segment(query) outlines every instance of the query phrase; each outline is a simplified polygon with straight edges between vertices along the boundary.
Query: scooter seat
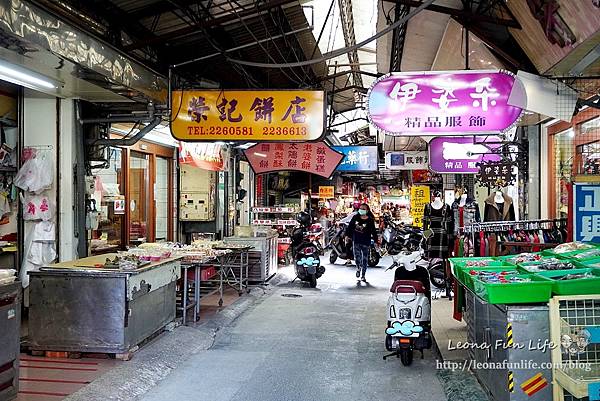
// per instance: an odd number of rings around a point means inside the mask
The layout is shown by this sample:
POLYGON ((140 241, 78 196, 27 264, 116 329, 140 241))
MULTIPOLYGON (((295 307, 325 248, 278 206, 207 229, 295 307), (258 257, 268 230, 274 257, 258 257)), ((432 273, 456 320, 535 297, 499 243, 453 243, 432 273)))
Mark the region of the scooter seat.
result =
POLYGON ((415 292, 420 293, 426 294, 426 289, 422 282, 414 280, 395 280, 390 289, 390 292, 395 293, 411 293, 415 292))

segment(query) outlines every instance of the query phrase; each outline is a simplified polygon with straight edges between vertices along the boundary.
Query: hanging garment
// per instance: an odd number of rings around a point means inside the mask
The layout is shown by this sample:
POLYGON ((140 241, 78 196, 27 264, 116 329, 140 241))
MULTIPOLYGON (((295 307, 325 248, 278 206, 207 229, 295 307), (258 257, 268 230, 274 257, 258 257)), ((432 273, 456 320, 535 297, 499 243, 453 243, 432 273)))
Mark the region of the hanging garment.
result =
POLYGON ((425 207, 423 221, 423 231, 431 230, 433 234, 431 236, 427 241, 427 246, 426 250, 428 258, 440 258, 445 259, 449 257, 450 243, 450 236, 454 231, 453 217, 449 206, 445 205, 439 209, 432 208, 430 204, 426 204, 425 207))
POLYGON ((495 234, 491 234, 489 238, 489 256, 498 256, 497 253, 497 239, 495 234))
POLYGON ((477 203, 474 199, 467 198, 464 206, 460 206, 459 200, 455 200, 452 205, 452 209, 454 218, 454 231, 455 235, 458 235, 459 230, 461 227, 465 227, 477 222, 480 222, 480 212, 479 207, 477 203))
POLYGON ((486 239, 482 230, 479 234, 480 241, 479 252, 479 256, 482 257, 487 256, 486 249, 486 239))
POLYGON ((458 253, 459 257, 463 257, 464 255, 464 239, 461 237, 459 241, 459 251, 458 253))
POLYGON ((484 219, 485 222, 494 221, 515 221, 515 213, 513 203, 513 201, 511 197, 503 193, 504 202, 502 204, 502 211, 500 211, 499 204, 496 203, 494 199, 496 194, 493 194, 485 200, 484 219))

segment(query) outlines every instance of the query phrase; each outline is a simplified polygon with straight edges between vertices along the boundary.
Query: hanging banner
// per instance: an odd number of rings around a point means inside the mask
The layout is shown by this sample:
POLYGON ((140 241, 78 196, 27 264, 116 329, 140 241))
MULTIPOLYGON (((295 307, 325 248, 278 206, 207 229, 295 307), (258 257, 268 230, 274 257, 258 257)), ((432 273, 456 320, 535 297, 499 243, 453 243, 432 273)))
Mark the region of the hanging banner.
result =
POLYGON ((338 171, 353 172, 363 172, 378 171, 378 150, 377 146, 333 146, 332 148, 340 153, 344 154, 344 159, 337 169, 338 171))
POLYGON ((257 174, 269 172, 291 170, 302 171, 319 175, 327 178, 331 176, 336 168, 343 158, 344 155, 332 149, 324 143, 319 142, 315 143, 262 143, 255 145, 244 151, 245 155, 253 170, 257 174))
POLYGON ((385 165, 387 170, 411 170, 428 169, 429 155, 427 151, 405 151, 403 152, 391 151, 385 153, 385 165))
POLYGON ((512 74, 502 71, 451 71, 443 72, 390 73, 376 80, 368 92, 368 116, 371 123, 377 128, 391 135, 451 135, 488 132, 504 132, 516 124, 522 113, 522 109, 508 104, 508 99, 516 79, 512 74))
POLYGON ((224 146, 219 144, 209 143, 193 143, 179 142, 179 163, 192 165, 199 168, 212 171, 222 171, 226 170, 226 162, 228 156, 224 146))
POLYGON ((474 174, 479 172, 479 168, 478 164, 484 161, 501 161, 500 155, 492 153, 491 148, 499 146, 500 138, 493 136, 491 137, 437 137, 432 139, 429 144, 429 149, 430 169, 438 173, 467 173, 474 174), (492 143, 486 145, 483 141, 492 143))
POLYGON ((600 243, 600 208, 600 183, 575 183, 573 186, 573 241, 580 241, 600 243))
POLYGON ((319 198, 322 199, 327 199, 334 198, 335 196, 334 189, 336 188, 333 186, 319 186, 319 198))
POLYGON ((516 166, 514 162, 509 160, 502 160, 498 161, 488 161, 480 163, 478 167, 479 171, 475 178, 480 185, 491 189, 498 188, 504 188, 515 183, 516 177, 516 166))
POLYGON ((174 138, 184 141, 242 141, 246 142, 265 141, 312 141, 320 139, 324 134, 324 123, 326 116, 324 91, 271 90, 245 91, 208 90, 199 90, 195 91, 172 91, 171 116, 171 132, 174 138))
POLYGON ((430 188, 427 186, 412 186, 410 190, 410 213, 413 219, 413 226, 423 227, 423 223, 424 209, 425 205, 430 202, 430 188))

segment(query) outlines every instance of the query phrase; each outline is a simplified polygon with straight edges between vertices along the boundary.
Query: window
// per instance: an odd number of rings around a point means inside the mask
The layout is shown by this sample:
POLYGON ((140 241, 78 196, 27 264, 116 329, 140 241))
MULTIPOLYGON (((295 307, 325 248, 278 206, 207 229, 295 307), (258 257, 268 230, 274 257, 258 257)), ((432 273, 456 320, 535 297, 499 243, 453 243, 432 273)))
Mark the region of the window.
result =
POLYGON ((155 241, 164 241, 168 239, 169 201, 169 160, 161 157, 156 157, 155 162, 155 181, 154 185, 155 217, 155 241))

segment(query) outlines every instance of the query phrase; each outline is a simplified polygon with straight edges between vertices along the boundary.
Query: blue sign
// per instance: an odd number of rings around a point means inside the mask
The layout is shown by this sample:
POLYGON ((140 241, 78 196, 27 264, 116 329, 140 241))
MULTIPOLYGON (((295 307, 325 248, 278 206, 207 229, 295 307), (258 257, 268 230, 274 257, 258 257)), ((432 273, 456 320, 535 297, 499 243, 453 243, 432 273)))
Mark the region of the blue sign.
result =
POLYGON ((594 382, 588 384, 588 396, 590 401, 600 401, 600 382, 594 382))
POLYGON ((574 206, 573 215, 573 220, 574 240, 579 241, 600 243, 600 184, 574 184, 573 189, 574 198, 573 201, 574 206))
POLYGON ((354 172, 361 172, 378 171, 378 150, 377 146, 333 146, 332 148, 338 152, 344 154, 344 158, 337 168, 337 171, 354 172))

